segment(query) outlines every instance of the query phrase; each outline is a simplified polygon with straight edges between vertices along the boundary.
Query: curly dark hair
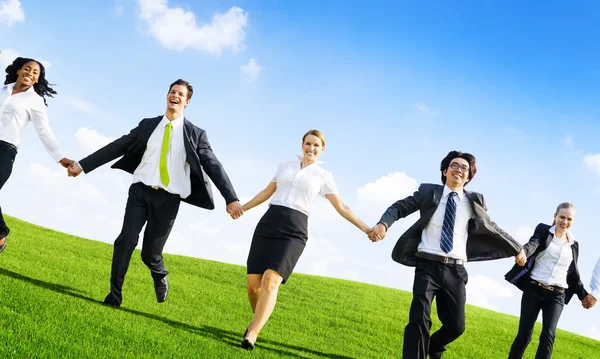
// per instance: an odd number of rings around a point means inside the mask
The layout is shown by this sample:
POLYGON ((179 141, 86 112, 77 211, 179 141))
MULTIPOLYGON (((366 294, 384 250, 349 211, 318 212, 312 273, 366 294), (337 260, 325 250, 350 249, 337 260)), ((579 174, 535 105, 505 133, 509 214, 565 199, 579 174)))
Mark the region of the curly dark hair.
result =
POLYGON ((17 57, 5 70, 6 74, 6 78, 4 82, 5 85, 16 82, 18 77, 17 72, 19 70, 27 63, 33 61, 37 63, 40 68, 40 72, 38 82, 33 85, 35 92, 42 97, 47 107, 46 96, 51 97, 58 93, 50 86, 54 86, 54 84, 50 84, 45 77, 45 68, 42 63, 34 59, 21 57, 17 57))
POLYGON ((450 151, 446 156, 441 162, 440 167, 442 184, 446 184, 446 178, 443 172, 448 169, 450 165, 452 160, 456 158, 461 158, 467 161, 469 165, 469 176, 468 180, 465 184, 465 186, 472 180, 475 175, 477 171, 476 162, 475 156, 469 153, 464 153, 460 151, 450 151))

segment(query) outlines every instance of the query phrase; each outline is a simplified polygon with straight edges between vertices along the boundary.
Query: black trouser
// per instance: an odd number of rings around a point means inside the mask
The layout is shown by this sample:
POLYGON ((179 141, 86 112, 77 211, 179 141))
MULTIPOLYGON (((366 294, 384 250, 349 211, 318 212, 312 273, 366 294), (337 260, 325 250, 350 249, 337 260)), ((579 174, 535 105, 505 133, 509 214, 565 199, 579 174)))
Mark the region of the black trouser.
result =
POLYGON ((532 337, 534 326, 540 310, 542 311, 542 329, 536 354, 535 359, 542 359, 551 358, 556 330, 557 324, 561 315, 564 306, 565 294, 551 291, 530 284, 523 292, 521 304, 521 312, 518 333, 512 345, 508 359, 521 359, 532 337))
MULTIPOLYGON (((0 140, 0 189, 2 188, 12 173, 13 165, 17 152, 16 147, 9 143, 0 140)), ((6 237, 10 231, 5 222, 3 217, 1 207, 0 210, 0 239, 6 237)))
POLYGON ((428 354, 435 358, 440 357, 446 349, 446 345, 460 336, 465 331, 465 311, 466 293, 465 286, 468 280, 468 275, 463 265, 452 265, 440 263, 424 259, 418 259, 416 264, 413 292, 413 298, 410 310, 409 322, 404 331, 403 359, 426 359, 428 354), (431 318, 431 305, 435 296, 438 316, 443 326, 430 337, 431 318))
POLYGON ((114 244, 111 275, 111 295, 119 305, 122 301, 122 287, 132 254, 138 243, 140 230, 146 224, 143 241, 141 256, 143 261, 150 270, 155 282, 165 277, 168 273, 165 268, 162 255, 163 249, 176 218, 180 203, 180 196, 169 193, 163 190, 156 190, 139 182, 131 185, 125 211, 123 226, 120 234, 114 244))

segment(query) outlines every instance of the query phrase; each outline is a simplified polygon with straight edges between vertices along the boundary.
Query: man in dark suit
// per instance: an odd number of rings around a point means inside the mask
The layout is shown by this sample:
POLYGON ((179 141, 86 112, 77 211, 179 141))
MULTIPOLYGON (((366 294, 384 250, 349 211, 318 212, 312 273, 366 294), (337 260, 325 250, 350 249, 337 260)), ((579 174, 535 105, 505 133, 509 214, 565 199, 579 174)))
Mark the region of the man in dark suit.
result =
POLYGON ((123 136, 69 167, 69 176, 76 176, 82 172, 88 173, 98 167, 122 156, 112 167, 133 173, 133 183, 130 188, 122 229, 114 244, 111 274, 111 290, 103 302, 109 305, 120 306, 122 299, 122 287, 132 254, 138 242, 141 229, 146 224, 141 257, 149 269, 153 278, 157 302, 165 302, 169 287, 162 254, 163 249, 176 218, 181 201, 206 209, 214 209, 213 195, 206 173, 226 200, 228 213, 236 219, 244 213, 224 168, 212 151, 205 131, 195 126, 183 116, 183 110, 189 104, 194 88, 186 81, 179 79, 170 86, 167 98, 167 108, 164 116, 143 119, 129 134, 123 136))
POLYGON ((392 255, 393 260, 404 265, 416 267, 409 321, 404 331, 403 359, 441 358, 447 344, 458 338, 465 331, 465 312, 467 273, 464 267, 466 261, 482 261, 515 256, 522 247, 511 237, 489 219, 484 198, 481 194, 464 190, 464 186, 472 180, 477 170, 475 156, 452 150, 442 161, 440 166, 442 185, 422 184, 413 195, 398 201, 389 207, 369 234, 371 240, 381 240, 394 222, 420 210, 420 219, 405 232, 396 243, 392 255), (436 296, 438 316, 443 326, 430 337, 431 317, 431 304, 436 296))

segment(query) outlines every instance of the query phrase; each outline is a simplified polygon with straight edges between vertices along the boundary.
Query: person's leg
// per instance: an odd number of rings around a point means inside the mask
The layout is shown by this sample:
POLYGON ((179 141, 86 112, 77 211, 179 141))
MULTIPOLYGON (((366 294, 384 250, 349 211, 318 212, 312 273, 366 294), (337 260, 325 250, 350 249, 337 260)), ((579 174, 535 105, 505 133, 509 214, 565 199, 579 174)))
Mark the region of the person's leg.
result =
POLYGON ((248 274, 247 282, 248 290, 248 297, 253 313, 255 313, 257 304, 261 289, 262 284, 262 280, 263 274, 248 274))
POLYGON ((550 292, 544 299, 542 305, 542 316, 543 324, 538 347, 536 353, 535 359, 548 359, 552 357, 553 347, 557 325, 564 307, 564 301, 565 297, 564 293, 560 294, 550 292))
POLYGON ((273 270, 269 269, 262 275, 261 288, 258 296, 258 300, 256 304, 254 318, 248 327, 248 331, 245 339, 249 340, 252 344, 255 342, 259 334, 271 315, 276 304, 278 290, 283 280, 280 274, 273 270))
POLYGON ((171 194, 165 191, 145 187, 144 192, 148 199, 149 204, 148 209, 148 217, 142 245, 141 256, 142 260, 150 270, 154 283, 155 292, 158 302, 165 302, 168 292, 168 281, 166 277, 168 273, 164 266, 163 251, 166 242, 175 222, 180 203, 179 196, 171 194))
POLYGON ((139 238, 139 234, 147 219, 147 203, 143 196, 142 185, 138 184, 132 184, 129 190, 129 196, 126 205, 124 219, 122 229, 114 244, 111 273, 111 291, 105 300, 106 304, 120 305, 122 301, 122 288, 125 276, 127 272, 132 253, 137 245, 139 238))
POLYGON ((439 283, 437 279, 439 272, 439 267, 441 264, 426 260, 418 260, 416 267, 413 288, 413 298, 410 309, 409 316, 409 321, 404 330, 403 349, 403 353, 402 357, 405 359, 426 359, 429 346, 429 333, 431 325, 430 312, 431 314, 431 304, 436 293, 439 288, 439 283))
POLYGON ((442 286, 437 293, 436 302, 438 316, 443 326, 437 331, 431 335, 429 351, 430 358, 440 358, 446 349, 446 345, 455 340, 464 333, 465 327, 466 284, 468 280, 468 275, 464 266, 460 265, 444 266, 444 277, 442 286))
POLYGON ((509 353, 508 359, 521 359, 529 343, 530 343, 536 320, 541 309, 541 303, 540 296, 535 288, 526 288, 523 293, 522 298, 519 326, 517 335, 514 340, 509 353))
MULTIPOLYGON (((14 160, 15 160, 16 152, 14 149, 9 148, 4 144, 0 144, 0 189, 2 188, 9 178, 12 172, 14 160)), ((4 219, 1 208, 0 209, 0 253, 4 249, 5 239, 8 235, 10 231, 4 219)))

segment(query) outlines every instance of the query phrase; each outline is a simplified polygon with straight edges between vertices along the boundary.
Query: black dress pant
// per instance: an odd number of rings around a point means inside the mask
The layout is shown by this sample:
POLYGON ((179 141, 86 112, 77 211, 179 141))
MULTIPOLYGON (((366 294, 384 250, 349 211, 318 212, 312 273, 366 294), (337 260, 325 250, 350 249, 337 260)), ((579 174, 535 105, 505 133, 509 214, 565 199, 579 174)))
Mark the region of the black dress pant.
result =
POLYGON ((546 359, 551 358, 557 325, 563 309, 565 300, 565 294, 551 291, 541 288, 532 284, 523 291, 521 305, 521 309, 518 333, 512 345, 508 359, 521 359, 527 347, 531 340, 536 320, 541 309, 542 312, 542 331, 540 335, 539 344, 536 353, 535 359, 546 359))
POLYGON ((165 244, 176 219, 180 203, 180 196, 169 193, 161 189, 156 190, 139 182, 131 185, 125 211, 123 226, 120 234, 114 244, 111 275, 111 295, 117 304, 122 303, 122 287, 132 254, 137 245, 142 227, 146 225, 144 233, 141 256, 143 261, 150 270, 154 280, 158 281, 165 277, 168 273, 165 268, 162 253, 165 244))
MULTIPOLYGON (((13 165, 17 152, 15 146, 4 141, 0 141, 0 189, 2 188, 12 173, 13 165)), ((9 234, 10 230, 7 226, 3 217, 1 207, 0 209, 0 239, 5 237, 9 234)))
POLYGON ((424 259, 418 259, 416 264, 413 292, 413 298, 410 310, 408 325, 405 327, 403 349, 403 359, 426 359, 428 354, 433 358, 439 358, 446 349, 446 345, 462 335, 465 329, 465 313, 466 293, 465 286, 468 280, 468 275, 463 265, 445 264, 424 259), (430 337, 431 319, 431 303, 436 296, 436 305, 439 318, 443 326, 430 337))

